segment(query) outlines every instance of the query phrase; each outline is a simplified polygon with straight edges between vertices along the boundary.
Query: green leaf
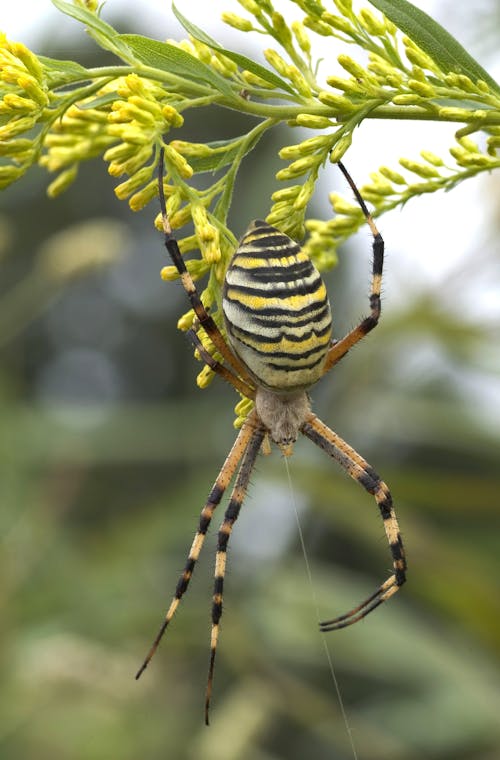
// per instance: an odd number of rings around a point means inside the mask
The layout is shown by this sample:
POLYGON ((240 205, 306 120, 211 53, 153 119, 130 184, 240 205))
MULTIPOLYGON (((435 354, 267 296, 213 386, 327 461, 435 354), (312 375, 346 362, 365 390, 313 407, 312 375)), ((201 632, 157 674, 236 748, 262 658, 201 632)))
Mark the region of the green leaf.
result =
POLYGON ((76 62, 63 60, 58 60, 39 55, 37 57, 43 66, 50 82, 55 81, 59 83, 66 82, 73 82, 77 79, 81 81, 89 78, 87 70, 82 66, 76 62))
MULTIPOLYGON (((232 164, 235 158, 241 155, 242 148, 240 141, 230 140, 223 140, 210 142, 206 143, 208 147, 215 151, 212 155, 196 157, 190 155, 188 159, 190 166, 198 173, 211 171, 215 172, 227 165, 232 164)), ((245 155, 252 150, 253 145, 249 144, 242 154, 245 155)))
POLYGON ((196 39, 211 48, 221 53, 241 67, 242 69, 246 69, 270 84, 292 94, 296 93, 288 83, 273 72, 249 58, 239 53, 224 48, 201 29, 184 17, 172 2, 172 8, 175 15, 186 31, 196 39))
POLYGON ((496 92, 500 92, 500 86, 460 44, 451 34, 429 16, 406 0, 370 0, 371 4, 379 10, 436 62, 445 73, 461 73, 467 75, 472 81, 483 80, 496 92))
POLYGON ((119 35, 119 40, 123 42, 133 54, 135 59, 148 66, 188 79, 208 84, 226 96, 234 97, 233 89, 227 81, 209 66, 183 50, 173 45, 133 34, 119 35))
POLYGON ((64 2, 64 0, 51 0, 53 5, 62 13, 75 19, 86 26, 89 31, 91 37, 103 48, 110 51, 121 58, 126 61, 130 60, 130 54, 126 46, 120 43, 118 35, 111 25, 107 23, 90 11, 78 5, 64 2))

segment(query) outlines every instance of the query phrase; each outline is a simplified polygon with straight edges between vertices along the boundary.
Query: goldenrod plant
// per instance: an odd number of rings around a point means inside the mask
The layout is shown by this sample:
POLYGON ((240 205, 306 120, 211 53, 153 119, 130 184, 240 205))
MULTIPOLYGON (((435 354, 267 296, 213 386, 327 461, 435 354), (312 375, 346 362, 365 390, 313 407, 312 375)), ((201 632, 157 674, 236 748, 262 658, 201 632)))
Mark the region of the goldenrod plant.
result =
MULTIPOLYGON (((48 187, 49 196, 56 197, 76 179, 80 162, 102 155, 111 176, 121 179, 114 192, 137 212, 157 196, 157 168, 160 146, 165 148, 167 211, 173 230, 193 222, 194 232, 179 239, 181 253, 196 252, 185 262, 194 281, 209 275, 201 298, 219 323, 221 290, 225 269, 238 241, 226 224, 235 181, 244 160, 266 132, 281 124, 310 129, 312 135, 282 147, 278 154, 286 164, 275 176, 280 186, 271 196, 267 221, 295 239, 305 239, 304 248, 321 271, 335 265, 337 247, 364 222, 360 207, 333 192, 330 197, 334 215, 326 221, 308 218, 308 206, 321 170, 329 162, 337 162, 350 147, 354 131, 366 118, 457 123, 457 131, 447 157, 438 156, 426 145, 417 157, 401 158, 399 167, 382 166, 371 174, 371 182, 360 188, 362 196, 372 204, 374 218, 416 196, 452 187, 464 179, 500 166, 500 87, 446 30, 406 0, 372 0, 370 8, 354 9, 351 0, 289 0, 290 10, 302 12, 302 19, 291 22, 273 7, 272 0, 238 0, 243 16, 228 10, 221 20, 243 35, 253 34, 262 43, 264 66, 236 51, 225 49, 172 5, 174 13, 188 34, 188 39, 160 41, 133 34, 121 34, 104 20, 96 0, 51 0, 57 9, 79 21, 98 45, 117 56, 116 65, 88 69, 75 62, 38 56, 21 44, 0 36, 0 187, 16 182, 36 162, 55 175, 48 187), (205 143, 186 142, 181 131, 186 112, 211 106, 236 110, 255 117, 255 126, 240 137, 205 143), (335 61, 318 61, 317 44, 320 37, 352 45, 353 54, 336 56, 343 74, 331 72, 335 61), (193 187, 192 176, 207 173, 211 181, 201 189, 193 187)), ((195 317, 191 310, 179 319, 179 329, 188 330, 195 317)), ((197 380, 202 387, 211 379, 212 371, 205 367, 197 380)), ((164 280, 179 276, 172 265, 162 270, 164 280)))

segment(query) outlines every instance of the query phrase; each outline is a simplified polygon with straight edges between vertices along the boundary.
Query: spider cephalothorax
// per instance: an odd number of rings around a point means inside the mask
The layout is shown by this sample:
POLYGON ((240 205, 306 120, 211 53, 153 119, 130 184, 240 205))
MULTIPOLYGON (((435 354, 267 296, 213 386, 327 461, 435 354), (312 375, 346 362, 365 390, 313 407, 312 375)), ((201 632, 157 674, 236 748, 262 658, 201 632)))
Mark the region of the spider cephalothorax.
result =
POLYGON ((223 308, 228 343, 204 307, 182 257, 167 218, 163 188, 163 156, 161 152, 159 190, 166 247, 177 269, 199 323, 223 358, 219 362, 204 349, 193 329, 189 334, 205 363, 255 404, 239 433, 213 486, 200 516, 199 525, 171 603, 159 632, 136 677, 140 676, 149 663, 188 586, 214 512, 239 467, 227 509, 218 533, 212 613, 211 653, 205 705, 205 719, 207 723, 222 606, 227 544, 247 490, 252 469, 265 438, 270 437, 287 456, 301 432, 340 464, 345 471, 375 498, 382 518, 392 558, 393 573, 373 594, 347 613, 319 624, 323 632, 345 627, 361 619, 394 594, 405 581, 406 564, 401 536, 388 487, 359 454, 312 413, 307 390, 334 366, 350 349, 379 323, 384 243, 353 181, 343 165, 338 164, 360 205, 373 236, 373 260, 369 315, 340 340, 331 341, 331 312, 325 286, 319 273, 299 245, 282 232, 262 221, 252 221, 232 258, 224 281, 223 308))

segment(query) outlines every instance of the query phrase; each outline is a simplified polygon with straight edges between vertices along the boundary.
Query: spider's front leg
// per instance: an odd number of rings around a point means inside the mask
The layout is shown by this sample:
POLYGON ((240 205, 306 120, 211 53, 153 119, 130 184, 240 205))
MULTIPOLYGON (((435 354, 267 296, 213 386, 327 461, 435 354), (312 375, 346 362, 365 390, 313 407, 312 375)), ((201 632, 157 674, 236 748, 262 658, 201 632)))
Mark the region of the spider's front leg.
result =
POLYGON ((335 630, 348 626, 360 620, 396 593, 406 580, 406 560, 401 536, 389 489, 373 469, 354 449, 311 413, 301 428, 301 432, 338 462, 348 474, 374 496, 379 508, 392 557, 394 572, 376 591, 359 605, 342 615, 320 623, 320 627, 323 632, 335 630))

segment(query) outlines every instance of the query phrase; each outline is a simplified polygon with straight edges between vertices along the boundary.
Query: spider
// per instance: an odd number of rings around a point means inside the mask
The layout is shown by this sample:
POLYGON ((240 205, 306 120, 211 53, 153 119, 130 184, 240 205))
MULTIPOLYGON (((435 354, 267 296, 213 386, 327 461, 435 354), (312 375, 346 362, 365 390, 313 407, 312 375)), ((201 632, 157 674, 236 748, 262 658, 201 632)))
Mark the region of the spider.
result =
POLYGON ((215 661, 222 608, 227 546, 234 524, 238 517, 260 449, 270 439, 289 457, 300 432, 339 463, 341 467, 369 493, 373 495, 380 511, 391 554, 394 572, 373 594, 348 612, 319 624, 322 632, 337 630, 357 622, 396 593, 405 580, 406 563, 402 541, 389 489, 369 464, 350 446, 313 413, 307 391, 378 324, 381 308, 380 297, 384 250, 384 243, 353 180, 342 163, 337 163, 362 210, 373 237, 373 260, 370 299, 370 314, 340 340, 331 340, 332 320, 326 288, 319 273, 305 252, 288 236, 263 221, 256 220, 250 224, 231 260, 225 276, 222 304, 227 341, 204 306, 183 260, 167 217, 163 185, 164 159, 162 149, 159 164, 159 194, 166 248, 177 270, 197 319, 197 327, 202 327, 223 359, 219 362, 204 349, 193 328, 188 335, 205 363, 245 396, 254 400, 254 407, 244 423, 217 477, 200 516, 199 523, 187 560, 161 627, 135 678, 140 677, 152 658, 187 589, 214 513, 239 466, 229 503, 219 530, 216 554, 209 667, 205 700, 205 721, 208 726, 215 661))

